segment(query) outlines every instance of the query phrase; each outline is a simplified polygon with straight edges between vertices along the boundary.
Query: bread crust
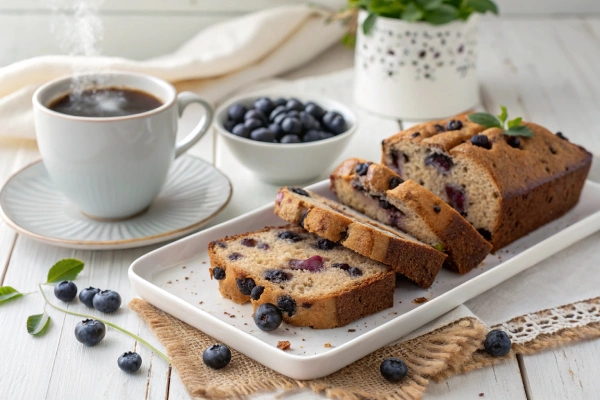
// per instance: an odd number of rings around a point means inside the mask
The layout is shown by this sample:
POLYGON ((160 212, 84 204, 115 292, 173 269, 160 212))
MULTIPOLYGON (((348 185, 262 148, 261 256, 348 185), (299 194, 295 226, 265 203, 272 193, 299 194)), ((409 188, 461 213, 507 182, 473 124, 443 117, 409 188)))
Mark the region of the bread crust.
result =
MULTIPOLYGON (((291 316, 283 311, 283 318, 285 322, 297 326, 306 326, 318 329, 324 329, 337 327, 345 325, 355 320, 392 307, 395 288, 395 272, 390 269, 384 271, 381 275, 362 279, 350 290, 331 291, 321 296, 295 296, 296 312, 291 316)), ((278 305, 278 299, 287 293, 276 284, 265 280, 262 276, 253 275, 240 266, 224 257, 225 252, 219 250, 226 249, 219 244, 227 245, 232 242, 261 233, 273 230, 291 230, 296 231, 300 228, 289 226, 267 227, 258 231, 227 237, 209 243, 208 249, 210 262, 209 272, 212 280, 214 276, 214 268, 219 267, 225 270, 225 278, 218 281, 219 285, 219 290, 224 297, 241 304, 251 301, 255 311, 260 304, 266 303, 278 305), (257 285, 264 286, 265 290, 258 300, 252 300, 249 295, 242 294, 237 285, 236 279, 252 278, 257 285)))
MULTIPOLYGON (((331 187, 342 203, 350 206, 361 205, 360 201, 351 201, 358 196, 371 196, 388 202, 402 211, 411 210, 426 228, 428 235, 405 226, 400 228, 420 240, 434 246, 438 243, 442 244, 445 252, 448 256, 445 261, 444 267, 461 274, 467 273, 478 265, 490 253, 492 246, 463 217, 438 197, 425 188, 411 180, 404 181, 394 188, 390 188, 390 178, 401 178, 394 171, 380 164, 370 163, 366 173, 362 178, 356 171, 357 165, 370 162, 359 158, 351 158, 343 162, 330 176, 331 187), (432 235, 436 236, 435 243, 427 241, 432 235), (359 186, 359 190, 353 188, 359 186)), ((365 213, 373 218, 377 218, 376 210, 370 210, 365 207, 361 207, 356 210, 365 213)))
POLYGON ((369 223, 359 221, 342 213, 343 210, 333 210, 329 207, 318 203, 327 200, 322 197, 307 191, 311 199, 317 202, 307 201, 308 197, 294 193, 287 188, 282 188, 279 193, 275 205, 275 213, 288 222, 300 224, 307 230, 331 241, 338 242, 344 246, 362 255, 390 266, 397 272, 405 276, 424 288, 430 287, 443 264, 446 255, 425 244, 398 236, 391 228, 378 225, 379 230, 369 223))
POLYGON ((468 113, 448 119, 420 124, 386 139, 382 143, 383 151, 382 158, 384 163, 389 162, 391 153, 395 148, 400 149, 404 143, 441 150, 454 160, 467 162, 486 176, 486 180, 498 190, 498 210, 490 233, 493 251, 500 249, 545 224, 563 215, 578 202, 585 180, 591 165, 592 155, 584 149, 552 133, 542 126, 527 122, 521 124, 530 128, 535 136, 528 138, 520 137, 520 147, 512 147, 507 142, 507 136, 498 128, 487 129, 467 120, 468 113), (438 132, 435 125, 444 125, 451 119, 462 121, 463 127, 460 131, 438 132), (486 135, 491 145, 491 149, 475 146, 468 140, 475 134, 486 135))

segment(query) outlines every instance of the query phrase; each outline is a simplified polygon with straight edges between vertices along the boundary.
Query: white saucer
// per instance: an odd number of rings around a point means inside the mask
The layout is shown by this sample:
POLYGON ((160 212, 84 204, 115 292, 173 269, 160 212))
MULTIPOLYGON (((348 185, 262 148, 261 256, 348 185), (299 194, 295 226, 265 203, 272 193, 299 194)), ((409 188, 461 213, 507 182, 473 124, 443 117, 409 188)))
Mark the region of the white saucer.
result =
POLYGON ((225 208, 231 196, 232 190, 229 179, 213 166, 202 160, 191 156, 185 155, 174 161, 163 189, 147 211, 139 216, 124 221, 114 222, 103 222, 87 218, 54 187, 44 166, 43 162, 39 161, 26 167, 11 177, 0 192, 0 214, 7 224, 20 233, 39 241, 57 246, 79 249, 96 250, 121 249, 145 246, 181 237, 195 231, 225 208))

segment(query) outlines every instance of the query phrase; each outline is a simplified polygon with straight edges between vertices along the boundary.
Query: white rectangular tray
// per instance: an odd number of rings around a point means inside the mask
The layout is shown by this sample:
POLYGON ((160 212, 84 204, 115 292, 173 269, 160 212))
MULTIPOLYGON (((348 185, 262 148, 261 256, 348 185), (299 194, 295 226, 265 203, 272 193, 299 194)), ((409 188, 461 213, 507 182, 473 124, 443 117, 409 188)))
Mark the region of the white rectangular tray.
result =
MULTIPOLYGON (((463 276, 445 270, 441 271, 432 287, 424 291, 408 281, 398 282, 394 298, 394 307, 336 329, 319 330, 296 327, 284 324, 274 332, 262 332, 253 324, 251 304, 239 305, 220 296, 217 282, 210 279, 208 271, 209 263, 207 248, 209 242, 223 237, 259 229, 269 225, 281 225, 286 224, 275 215, 271 204, 148 253, 134 262, 129 269, 129 279, 134 290, 145 300, 270 368, 294 379, 312 379, 328 375, 385 345, 403 336, 461 304, 600 229, 600 185, 587 180, 579 204, 566 215, 487 257, 479 267, 463 276), (278 342, 284 340, 291 342, 291 350, 283 351, 276 347, 278 342), (421 297, 427 298, 428 302, 418 305, 412 300, 421 297)), ((333 194, 329 191, 329 180, 308 187, 315 192, 333 198, 333 194)))

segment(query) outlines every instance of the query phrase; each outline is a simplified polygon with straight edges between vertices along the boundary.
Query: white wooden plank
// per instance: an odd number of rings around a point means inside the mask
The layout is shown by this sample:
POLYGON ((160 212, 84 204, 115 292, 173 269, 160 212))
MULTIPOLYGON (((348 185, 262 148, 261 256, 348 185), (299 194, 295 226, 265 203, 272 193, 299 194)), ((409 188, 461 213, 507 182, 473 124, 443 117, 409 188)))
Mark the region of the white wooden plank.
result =
MULTIPOLYGON (((39 154, 34 146, 30 143, 16 143, 12 141, 4 140, 0 140, 0 187, 2 187, 9 177, 24 166, 39 158, 39 154)), ((16 233, 0 219, 0 287, 3 281, 13 245, 16 239, 16 233)))
MULTIPOLYGON (((116 11, 119 12, 156 12, 160 11, 183 12, 195 12, 199 13, 214 12, 230 13, 245 12, 260 10, 268 7, 272 7, 290 4, 297 4, 308 3, 304 0, 223 0, 219 1, 209 0, 171 0, 167 2, 163 0, 104 0, 100 6, 100 10, 104 12, 116 11)), ((16 11, 20 10, 39 11, 48 11, 53 4, 63 4, 68 2, 60 2, 55 0, 43 3, 38 0, 3 0, 0 6, 0 12, 5 11, 16 11)), ((316 0, 309 3, 338 8, 345 5, 345 0, 316 0)))
POLYGON ((597 155, 600 150, 600 137, 597 133, 597 111, 600 104, 598 97, 600 84, 595 84, 596 80, 586 79, 582 74, 581 60, 589 59, 590 48, 579 44, 591 40, 585 38, 586 34, 582 27, 582 22, 578 20, 560 21, 558 29, 555 21, 545 20, 537 20, 527 21, 515 19, 493 22, 484 37, 491 31, 500 38, 485 58, 481 69, 488 105, 493 109, 499 108, 488 103, 502 104, 511 103, 515 110, 513 114, 520 112, 523 117, 541 124, 553 131, 561 131, 572 141, 583 145, 597 155), (563 32, 572 31, 568 36, 561 37, 557 34, 559 30, 563 32), (500 70, 499 63, 501 63, 504 74, 499 76, 493 72, 500 70), (571 53, 566 53, 567 47, 571 53))
POLYGON ((526 399, 526 395, 516 359, 503 362, 488 368, 484 368, 467 373, 454 376, 443 382, 430 384, 424 397, 424 400, 433 400, 437 399, 450 400, 477 399, 480 396, 485 399, 508 399, 515 400, 526 399))
MULTIPOLYGON (((25 328, 25 322, 28 315, 41 313, 43 309, 43 300, 35 293, 2 306, 0 314, 0 340, 2 344, 3 360, 9 361, 0 363, 0 392, 7 398, 45 398, 53 367, 56 353, 62 331, 62 323, 64 316, 59 313, 52 313, 51 325, 46 335, 42 338, 30 337, 25 328)), ((12 286, 22 292, 35 291, 37 283, 44 281, 50 262, 73 255, 73 251, 49 247, 33 249, 30 241, 17 240, 17 244, 3 284, 12 286), (20 247, 24 251, 17 251, 20 247)))
MULTIPOLYGON (((287 4, 308 3, 304 0, 222 0, 217 2, 213 0, 171 0, 167 2, 159 0, 105 0, 101 7, 103 11, 183 11, 187 12, 194 11, 229 12, 258 10, 263 8, 287 4)), ((529 0, 525 2, 521 0, 496 0, 502 14, 539 15, 557 14, 600 13, 600 4, 594 0, 572 0, 568 2, 561 0, 529 0)), ((47 3, 42 3, 36 0, 3 0, 0 10, 42 10, 47 9, 47 3)), ((313 0, 309 2, 323 5, 334 8, 342 7, 347 3, 343 0, 313 0)))
POLYGON ((598 372, 600 368, 600 359, 597 355, 600 351, 600 340, 595 339, 542 352, 534 355, 522 356, 522 364, 525 368, 525 383, 527 387, 530 400, 561 399, 600 399, 600 384, 598 380, 598 372))

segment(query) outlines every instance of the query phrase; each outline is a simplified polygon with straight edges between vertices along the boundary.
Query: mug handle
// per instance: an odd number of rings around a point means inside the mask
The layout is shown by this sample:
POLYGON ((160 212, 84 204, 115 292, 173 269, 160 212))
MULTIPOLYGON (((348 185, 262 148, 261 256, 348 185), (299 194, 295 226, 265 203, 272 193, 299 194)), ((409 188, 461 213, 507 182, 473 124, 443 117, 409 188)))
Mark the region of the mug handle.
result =
POLYGON ((193 130, 184 138, 176 144, 175 151, 175 158, 178 157, 200 140, 210 127, 213 119, 214 113, 212 106, 206 101, 197 95, 191 92, 182 92, 177 95, 178 116, 181 117, 185 108, 190 104, 197 103, 201 105, 205 110, 205 114, 201 119, 193 130))

